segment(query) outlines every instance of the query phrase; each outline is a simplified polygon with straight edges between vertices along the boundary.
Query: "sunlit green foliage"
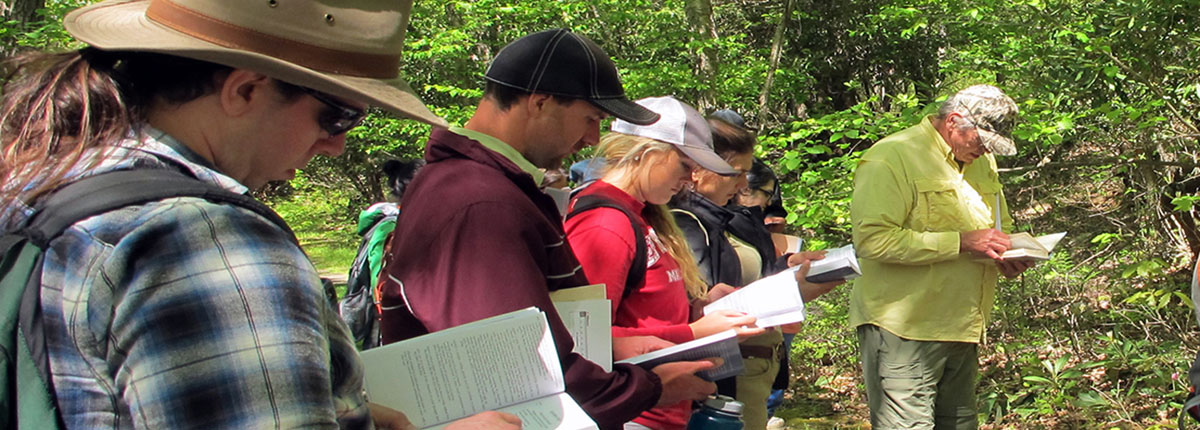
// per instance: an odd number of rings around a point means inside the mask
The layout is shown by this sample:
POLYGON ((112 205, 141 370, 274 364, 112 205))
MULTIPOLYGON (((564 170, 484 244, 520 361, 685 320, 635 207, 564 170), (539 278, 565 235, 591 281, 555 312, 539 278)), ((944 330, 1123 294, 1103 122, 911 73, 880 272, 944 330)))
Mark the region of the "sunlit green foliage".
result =
MULTIPOLYGON (((981 347, 980 411, 983 422, 1002 428, 1138 428, 1171 425, 1185 385, 1181 375, 1199 345, 1186 284, 1192 258, 1200 249, 1200 230, 1196 224, 1200 173, 1197 159, 1200 119, 1200 3, 1195 0, 713 0, 717 39, 696 38, 685 17, 685 0, 462 0, 417 0, 408 32, 403 72, 418 94, 451 124, 463 124, 479 98, 485 66, 504 44, 528 32, 567 26, 594 39, 614 56, 632 98, 669 94, 694 103, 707 90, 716 93, 715 104, 701 110, 729 107, 742 112, 760 135, 759 154, 780 172, 790 229, 815 249, 849 242, 848 208, 854 170, 860 153, 881 137, 917 122, 941 97, 974 83, 992 83, 1005 89, 1022 106, 1022 119, 1015 131, 1020 154, 999 159, 1001 176, 1020 231, 1069 231, 1054 258, 1018 279, 1001 281, 988 343, 981 347), (768 103, 760 107, 773 35, 786 1, 793 2, 768 103), (714 47, 719 63, 715 80, 701 80, 695 51, 714 47)), ((375 111, 364 126, 351 133, 344 157, 317 160, 295 180, 264 192, 313 247, 354 247, 353 219, 363 205, 383 197, 378 166, 384 159, 420 157, 430 127, 375 111)), ((830 421, 860 423, 864 413, 852 330, 845 326, 847 286, 812 305, 812 317, 793 349, 793 384, 788 419, 837 413, 847 416, 830 421)), ((0 24, 0 37, 10 51, 22 47, 59 49, 74 46, 56 22, 80 0, 47 1, 43 21, 0 24)), ((337 251, 320 251, 323 266, 336 264, 337 251)))

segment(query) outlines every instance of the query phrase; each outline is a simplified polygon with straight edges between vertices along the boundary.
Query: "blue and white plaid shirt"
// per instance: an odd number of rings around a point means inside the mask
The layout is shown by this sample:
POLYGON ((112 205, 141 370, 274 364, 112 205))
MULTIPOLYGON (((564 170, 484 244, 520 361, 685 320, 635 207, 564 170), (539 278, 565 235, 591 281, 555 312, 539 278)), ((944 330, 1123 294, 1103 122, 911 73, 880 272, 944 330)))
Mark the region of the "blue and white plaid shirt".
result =
MULTIPOLYGON (((372 428, 362 389, 362 366, 347 328, 325 298, 317 274, 304 253, 277 226, 249 210, 193 198, 171 198, 154 203, 124 208, 79 222, 53 243, 43 267, 42 301, 55 390, 61 414, 69 429, 173 428, 372 428)), ((146 127, 139 137, 109 148, 98 168, 87 169, 91 174, 147 162, 182 166, 200 179, 234 192, 246 192, 245 186, 211 168, 200 158, 161 132, 146 127)), ((0 208, 0 226, 10 229, 27 219, 29 208, 14 201, 0 208)))

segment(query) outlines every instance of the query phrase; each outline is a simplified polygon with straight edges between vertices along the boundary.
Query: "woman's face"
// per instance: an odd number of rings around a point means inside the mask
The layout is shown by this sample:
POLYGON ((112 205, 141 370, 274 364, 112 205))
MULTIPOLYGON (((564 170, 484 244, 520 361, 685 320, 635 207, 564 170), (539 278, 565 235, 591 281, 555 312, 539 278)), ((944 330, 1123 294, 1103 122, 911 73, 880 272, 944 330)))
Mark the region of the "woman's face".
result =
POLYGON ((775 181, 771 180, 757 188, 749 186, 741 190, 738 194, 737 199, 737 203, 742 206, 749 207, 757 206, 761 208, 766 208, 769 204, 773 195, 775 186, 775 181))
POLYGON ((753 163, 753 153, 736 154, 727 160, 734 169, 740 172, 735 176, 722 176, 705 169, 699 169, 693 173, 693 179, 696 184, 696 191, 719 206, 724 206, 742 189, 747 187, 747 174, 753 163))
POLYGON ((641 179, 640 189, 645 202, 649 204, 665 204, 691 180, 692 172, 697 168, 697 164, 677 149, 672 148, 668 151, 656 151, 650 152, 643 156, 643 163, 647 164, 641 179))

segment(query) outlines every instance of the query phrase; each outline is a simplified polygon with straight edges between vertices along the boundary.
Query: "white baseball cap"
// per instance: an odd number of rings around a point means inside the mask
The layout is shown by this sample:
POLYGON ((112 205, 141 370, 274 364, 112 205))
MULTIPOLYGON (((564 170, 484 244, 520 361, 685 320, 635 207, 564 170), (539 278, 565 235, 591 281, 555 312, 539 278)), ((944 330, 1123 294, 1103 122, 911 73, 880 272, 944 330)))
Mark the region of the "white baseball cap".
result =
POLYGON ((700 166, 717 174, 729 176, 741 173, 732 167, 719 155, 713 150, 712 135, 706 119, 692 107, 670 96, 640 98, 636 103, 662 116, 658 121, 648 125, 638 125, 619 119, 612 122, 611 130, 615 132, 645 137, 672 144, 700 166))

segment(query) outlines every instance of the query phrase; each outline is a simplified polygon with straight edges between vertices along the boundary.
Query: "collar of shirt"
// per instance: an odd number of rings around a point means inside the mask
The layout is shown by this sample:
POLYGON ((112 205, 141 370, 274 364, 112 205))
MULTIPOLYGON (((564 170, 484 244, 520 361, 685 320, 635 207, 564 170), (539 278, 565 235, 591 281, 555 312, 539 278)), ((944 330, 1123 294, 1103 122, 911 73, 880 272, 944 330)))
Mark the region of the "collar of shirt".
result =
POLYGON ((594 182, 586 188, 588 194, 598 194, 613 200, 617 203, 629 209, 636 214, 642 214, 646 206, 646 203, 635 198, 627 192, 601 179, 594 182))
POLYGON ((520 153, 514 148, 508 144, 494 137, 484 133, 459 127, 449 127, 449 131, 474 140, 478 142, 487 148, 503 156, 511 161, 524 171, 532 176, 536 184, 541 184, 545 174, 529 161, 520 153))
MULTIPOLYGON (((199 180, 213 184, 234 193, 245 194, 249 189, 236 180, 221 173, 207 160, 200 156, 180 142, 162 131, 148 125, 144 124, 136 128, 123 140, 110 145, 90 149, 81 157, 80 161, 68 171, 65 177, 73 180, 113 170, 134 168, 148 159, 154 159, 180 167, 199 180)), ((0 207, 0 230, 9 231, 16 229, 33 213, 33 207, 23 201, 17 201, 12 204, 0 207)), ((31 189, 39 185, 41 178, 26 186, 31 189)))
POLYGON ((935 145, 938 151, 944 156, 945 160, 953 169, 961 174, 965 168, 966 164, 960 163, 955 158, 951 147, 943 138, 933 125, 933 114, 924 118, 920 123, 921 130, 931 136, 930 142, 935 145))
POLYGON ((229 191, 241 194, 245 194, 249 189, 236 180, 222 173, 208 160, 202 157, 184 144, 166 133, 148 125, 142 125, 139 136, 132 137, 122 142, 119 146, 132 150, 142 151, 168 161, 174 162, 190 172, 195 177, 205 182, 209 182, 229 191))

